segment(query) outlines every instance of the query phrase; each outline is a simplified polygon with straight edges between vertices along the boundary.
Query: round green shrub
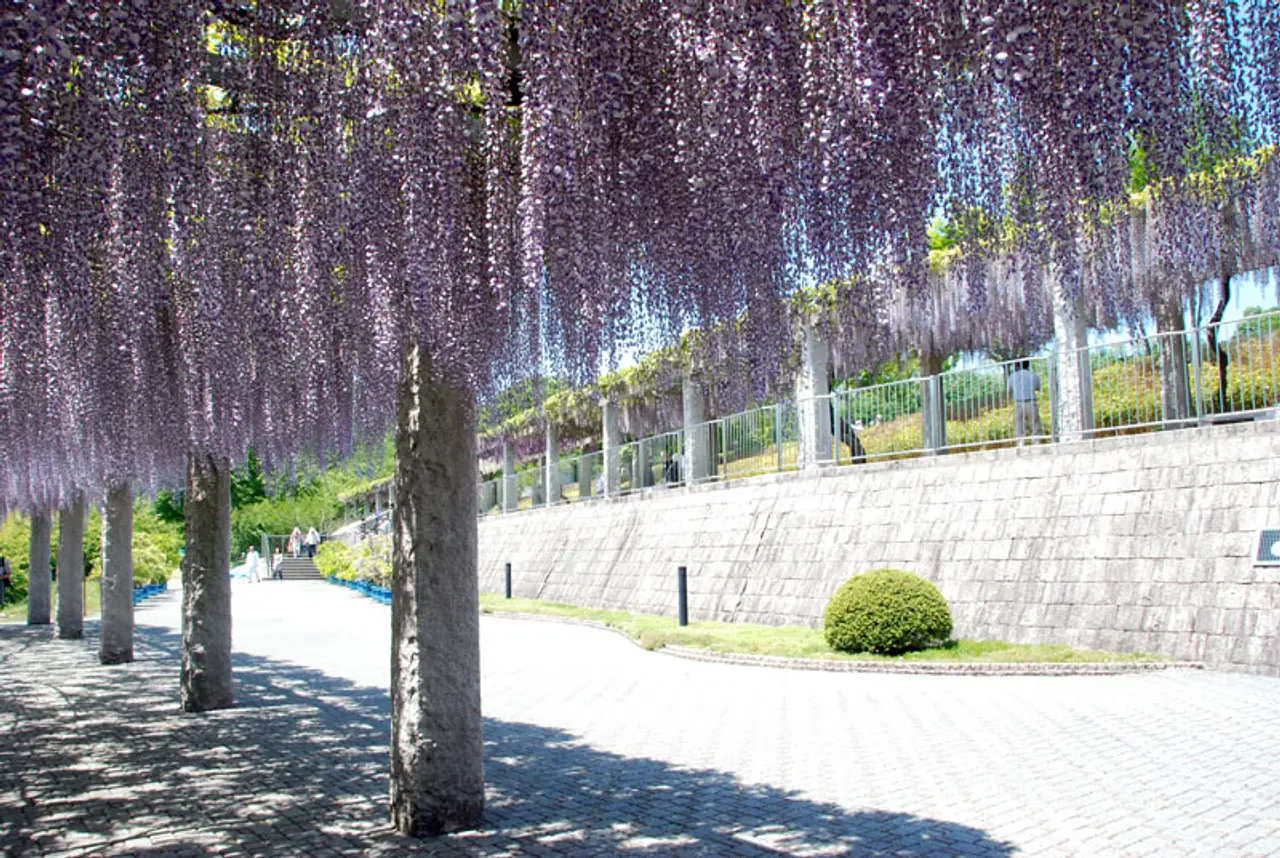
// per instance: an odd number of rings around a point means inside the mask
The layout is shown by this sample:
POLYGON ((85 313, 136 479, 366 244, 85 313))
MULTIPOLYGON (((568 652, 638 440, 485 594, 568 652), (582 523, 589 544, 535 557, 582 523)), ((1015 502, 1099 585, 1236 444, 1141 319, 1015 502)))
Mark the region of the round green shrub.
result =
POLYGON ((949 605, 936 586, 912 572, 882 568, 853 577, 840 587, 828 603, 824 616, 824 638, 833 650, 852 653, 867 652, 882 654, 897 654, 926 647, 930 643, 946 640, 953 629, 949 605))

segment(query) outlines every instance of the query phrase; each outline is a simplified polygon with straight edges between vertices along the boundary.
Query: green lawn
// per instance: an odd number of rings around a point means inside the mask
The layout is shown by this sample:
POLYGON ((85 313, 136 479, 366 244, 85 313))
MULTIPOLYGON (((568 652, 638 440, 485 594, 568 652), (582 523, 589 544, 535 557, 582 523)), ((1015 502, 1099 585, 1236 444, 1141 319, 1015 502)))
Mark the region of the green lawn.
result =
MULTIPOLYGON (((99 579, 95 577, 87 581, 87 586, 85 590, 85 617, 90 618, 96 618, 100 616, 100 590, 99 579)), ((25 623, 27 618, 27 599, 17 602, 6 603, 0 611, 0 623, 25 623)), ((57 613, 57 597, 56 582, 54 582, 52 602, 51 619, 56 621, 57 613)))
POLYGON ((834 652, 827 647, 819 630, 800 627, 776 627, 736 623, 694 622, 683 628, 671 617, 582 608, 564 604, 526 599, 504 599, 500 595, 482 594, 480 598, 481 611, 488 613, 504 612, 561 617, 599 622, 623 632, 648 649, 657 649, 670 644, 717 652, 786 657, 865 661, 893 661, 1083 663, 1149 661, 1166 661, 1161 657, 1144 654, 1075 650, 1065 646, 1008 644, 994 641, 953 641, 944 646, 900 656, 850 655, 834 652))

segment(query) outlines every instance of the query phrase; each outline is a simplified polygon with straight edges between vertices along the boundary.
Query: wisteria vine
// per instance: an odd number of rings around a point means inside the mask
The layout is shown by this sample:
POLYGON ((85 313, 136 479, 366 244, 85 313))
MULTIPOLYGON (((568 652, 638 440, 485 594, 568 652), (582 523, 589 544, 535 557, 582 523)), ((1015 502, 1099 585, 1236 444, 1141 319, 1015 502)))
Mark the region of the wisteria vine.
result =
POLYGON ((622 354, 671 342, 691 327, 717 330, 708 359, 737 366, 746 386, 779 378, 793 344, 793 294, 802 284, 835 283, 829 323, 849 355, 902 346, 946 350, 993 334, 1008 342, 1043 339, 1053 291, 1086 303, 1096 319, 1132 318, 1226 270, 1275 263, 1280 245, 1276 144, 1280 137, 1280 6, 1268 0, 451 0, 431 4, 391 0, 6 0, 0 14, 0 505, 55 505, 72 486, 92 491, 119 475, 155 485, 175 483, 192 448, 238 458, 252 446, 269 466, 284 467, 295 455, 341 453, 390 425, 403 348, 418 343, 439 380, 483 393, 523 376, 549 371, 582 381, 622 354), (944 271, 930 264, 928 223, 941 213, 954 228, 958 245, 944 271))

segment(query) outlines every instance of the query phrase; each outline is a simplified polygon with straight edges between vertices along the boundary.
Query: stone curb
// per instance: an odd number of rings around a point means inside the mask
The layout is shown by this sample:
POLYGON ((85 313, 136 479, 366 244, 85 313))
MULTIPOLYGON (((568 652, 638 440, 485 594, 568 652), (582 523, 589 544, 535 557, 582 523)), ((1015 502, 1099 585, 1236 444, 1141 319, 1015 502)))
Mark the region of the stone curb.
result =
MULTIPOLYGON (((1084 676, 1132 674, 1174 669, 1202 670, 1205 666, 1200 662, 1035 663, 991 662, 950 663, 946 662, 886 662, 797 658, 744 654, 722 653, 675 645, 668 645, 652 652, 695 661, 810 671, 944 675, 957 676, 1084 676)), ((597 628, 616 634, 640 649, 645 649, 639 642, 622 631, 598 621, 548 615, 528 614, 488 610, 481 613, 495 618, 548 622, 597 628)))

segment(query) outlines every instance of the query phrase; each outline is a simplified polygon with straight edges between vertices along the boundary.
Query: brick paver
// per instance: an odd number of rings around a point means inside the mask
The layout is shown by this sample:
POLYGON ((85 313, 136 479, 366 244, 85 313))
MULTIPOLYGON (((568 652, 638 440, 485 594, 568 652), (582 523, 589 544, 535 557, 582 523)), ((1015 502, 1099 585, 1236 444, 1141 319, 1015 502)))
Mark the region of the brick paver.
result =
POLYGON ((178 593, 156 597, 138 608, 138 662, 113 668, 96 665, 94 641, 57 642, 50 630, 0 625, 0 855, 617 855, 1169 855, 1264 856, 1280 854, 1280 679, 1189 671, 1110 677, 950 677, 812 673, 687 661, 648 653, 598 629, 487 618, 482 623, 488 828, 427 842, 398 837, 386 825, 389 609, 324 583, 288 582, 237 586, 234 597, 238 709, 201 716, 177 712, 178 593))

